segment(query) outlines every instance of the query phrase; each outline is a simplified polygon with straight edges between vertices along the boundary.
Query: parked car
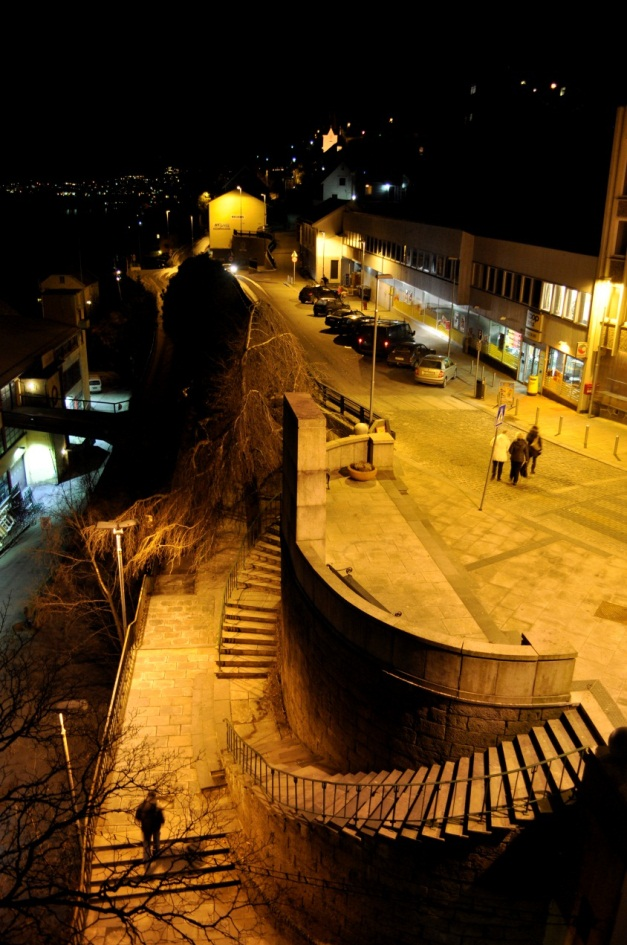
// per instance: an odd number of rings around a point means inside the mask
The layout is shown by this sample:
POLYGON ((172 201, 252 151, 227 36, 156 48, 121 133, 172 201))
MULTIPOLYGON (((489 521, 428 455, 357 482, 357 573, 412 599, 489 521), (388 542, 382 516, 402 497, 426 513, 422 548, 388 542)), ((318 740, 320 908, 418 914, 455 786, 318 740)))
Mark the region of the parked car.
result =
POLYGON ((397 367, 407 367, 414 368, 421 359, 427 355, 436 353, 435 349, 430 348, 423 343, 407 341, 395 346, 391 350, 387 358, 387 365, 397 367))
POLYGON ((353 310, 347 307, 328 312, 325 318, 325 324, 335 333, 341 335, 346 335, 351 334, 364 324, 369 324, 373 322, 373 318, 362 314, 359 310, 353 310))
POLYGON ((307 304, 312 304, 316 299, 327 298, 337 298, 338 294, 337 290, 316 284, 303 287, 299 293, 299 302, 307 304))
POLYGON ((346 305, 338 296, 330 298, 325 297, 314 300, 313 305, 313 315, 317 317, 326 317, 327 314, 332 311, 346 310, 350 311, 350 306, 346 305))
POLYGON ((420 383, 446 387, 448 381, 457 378, 457 364, 450 358, 446 356, 436 355, 427 355, 415 366, 415 380, 420 383))
MULTIPOLYGON (((379 319, 377 324, 376 351, 376 358, 386 358, 393 347, 404 341, 411 341, 416 333, 406 321, 391 319, 379 319)), ((364 324, 362 323, 353 338, 353 347, 359 353, 372 356, 374 344, 374 323, 364 324)))

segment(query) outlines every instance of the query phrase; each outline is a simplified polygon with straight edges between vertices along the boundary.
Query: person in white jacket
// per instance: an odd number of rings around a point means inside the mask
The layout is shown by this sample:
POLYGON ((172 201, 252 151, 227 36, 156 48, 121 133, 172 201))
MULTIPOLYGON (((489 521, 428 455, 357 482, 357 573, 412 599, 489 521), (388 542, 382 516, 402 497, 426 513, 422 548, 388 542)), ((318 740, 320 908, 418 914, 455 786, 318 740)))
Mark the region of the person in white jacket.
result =
POLYGON ((492 471, 491 478, 493 481, 496 477, 501 482, 503 467, 505 462, 509 457, 510 439, 504 431, 501 431, 492 439, 491 444, 493 449, 492 454, 492 471))

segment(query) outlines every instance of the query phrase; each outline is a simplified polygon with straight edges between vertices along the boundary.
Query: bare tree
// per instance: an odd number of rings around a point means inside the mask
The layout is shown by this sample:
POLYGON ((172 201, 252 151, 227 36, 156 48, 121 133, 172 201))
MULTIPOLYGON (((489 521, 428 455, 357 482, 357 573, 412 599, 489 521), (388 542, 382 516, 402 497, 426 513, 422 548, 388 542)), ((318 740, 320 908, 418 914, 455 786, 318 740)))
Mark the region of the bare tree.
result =
POLYGON ((211 941, 216 930, 223 940, 240 941, 240 929, 263 920, 254 910, 241 876, 255 871, 262 858, 234 829, 223 791, 186 801, 179 788, 191 761, 172 751, 156 751, 135 729, 132 721, 120 729, 106 724, 106 703, 90 704, 85 697, 94 695, 75 671, 71 653, 36 631, 32 638, 2 628, 0 658, 0 938, 4 945, 54 945, 75 940, 77 930, 87 937, 101 922, 124 933, 124 940, 140 943, 153 942, 156 930, 161 940, 185 943, 211 941), (168 835, 157 858, 146 867, 134 814, 137 797, 154 788, 167 808, 168 835), (90 870, 83 853, 90 840, 89 826, 99 821, 128 824, 118 830, 118 842, 96 852, 90 870))
POLYGON ((259 301, 249 312, 248 323, 232 341, 229 356, 222 366, 219 382, 219 396, 211 405, 211 410, 196 422, 195 439, 179 464, 177 481, 190 484, 189 499, 194 502, 195 514, 203 507, 221 515, 226 510, 233 512, 243 500, 277 483, 282 461, 282 422, 283 396, 288 391, 314 391, 314 370, 307 362, 300 343, 288 329, 282 316, 270 305, 259 301))
POLYGON ((167 941, 200 942, 222 938, 239 942, 243 926, 249 933, 263 911, 251 911, 250 888, 244 891, 242 878, 255 875, 257 852, 232 826, 224 831, 224 800, 218 793, 200 806, 177 805, 174 838, 158 868, 146 876, 135 850, 99 863, 89 876, 84 873, 85 830, 100 817, 117 813, 130 818, 129 797, 151 786, 163 797, 175 797, 179 760, 175 754, 154 752, 129 725, 121 732, 105 725, 105 694, 96 708, 86 703, 79 669, 81 661, 101 654, 106 640, 114 668, 125 633, 120 614, 120 580, 111 530, 96 527, 101 519, 135 522, 124 531, 123 586, 129 594, 129 614, 142 578, 146 572, 167 569, 188 555, 198 561, 211 554, 216 528, 225 514, 238 516, 247 497, 254 499, 275 485, 282 461, 282 404, 285 391, 313 390, 312 372, 297 341, 271 306, 259 303, 250 310, 247 324, 232 339, 230 354, 211 384, 216 395, 204 416, 196 416, 191 445, 180 460, 172 491, 143 499, 124 509, 91 505, 79 509, 68 503, 61 527, 51 530, 45 552, 50 561, 50 576, 38 598, 32 639, 8 633, 0 653, 1 702, 0 781, 0 923, 3 945, 68 942, 77 925, 87 932, 104 918, 133 943, 154 941, 155 930, 167 941), (59 704, 76 707, 70 724, 71 768, 60 728, 59 704), (190 878, 197 879, 197 896, 189 896, 190 878))

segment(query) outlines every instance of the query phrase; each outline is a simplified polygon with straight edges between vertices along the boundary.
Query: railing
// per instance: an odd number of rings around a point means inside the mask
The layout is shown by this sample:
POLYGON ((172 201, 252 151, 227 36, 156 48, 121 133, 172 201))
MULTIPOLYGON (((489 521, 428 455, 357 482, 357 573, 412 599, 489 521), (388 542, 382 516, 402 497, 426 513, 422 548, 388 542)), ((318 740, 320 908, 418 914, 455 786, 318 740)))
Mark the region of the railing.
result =
POLYGON ((449 823, 461 823, 468 817, 476 820, 486 814, 513 809, 523 815, 532 808, 531 795, 548 798, 570 790, 581 781, 587 748, 576 749, 514 769, 484 772, 480 776, 439 780, 429 772, 424 779, 409 783, 361 782, 318 779, 297 775, 274 768, 236 733, 231 722, 227 718, 227 749, 242 769, 265 793, 270 801, 299 816, 331 819, 335 816, 355 825, 362 820, 399 827, 408 824, 417 829, 445 820, 449 823), (446 815, 440 811, 438 801, 455 795, 472 797, 472 784, 481 786, 482 803, 464 813, 446 815), (396 807, 402 796, 402 813, 397 815, 396 807))
POLYGON ((219 626, 218 653, 221 649, 222 633, 227 603, 233 592, 238 586, 238 573, 243 567, 250 551, 268 526, 280 518, 281 496, 279 494, 265 501, 262 510, 249 527, 242 541, 234 564, 230 570, 226 580, 222 602, 219 626))
MULTIPOLYGON (((369 423, 370 419, 370 413, 368 408, 354 401, 327 385, 317 381, 318 388, 325 406, 329 404, 337 408, 339 412, 343 415, 347 414, 356 418, 358 422, 369 423)), ((373 420, 385 420, 380 415, 373 413, 373 420)))
MULTIPOLYGON (((128 627, 119 663, 102 739, 103 749, 100 753, 95 768, 87 805, 90 818, 85 824, 82 839, 80 888, 86 891, 91 867, 91 857, 93 840, 97 824, 97 816, 94 816, 94 800, 98 795, 107 776, 117 747, 117 739, 124 721, 128 696, 132 681, 136 653, 142 643, 148 609, 152 579, 144 577, 134 620, 128 627)), ((88 910, 78 908, 72 925, 76 942, 80 942, 88 910)))
POLYGON ((61 395, 54 398, 48 395, 43 395, 23 393, 18 402, 11 409, 15 410, 33 408, 52 409, 72 411, 72 410, 104 412, 111 413, 128 412, 130 408, 131 395, 115 400, 101 400, 92 396, 87 399, 73 396, 61 395))

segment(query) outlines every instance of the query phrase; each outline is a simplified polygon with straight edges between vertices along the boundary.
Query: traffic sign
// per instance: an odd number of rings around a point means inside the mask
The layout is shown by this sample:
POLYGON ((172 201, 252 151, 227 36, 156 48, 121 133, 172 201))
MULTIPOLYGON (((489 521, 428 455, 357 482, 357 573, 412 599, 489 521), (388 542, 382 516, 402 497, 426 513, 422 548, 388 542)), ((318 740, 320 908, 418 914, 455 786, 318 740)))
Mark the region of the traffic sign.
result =
POLYGON ((506 408, 506 404, 502 404, 498 406, 498 408, 495 423, 497 427, 502 423, 505 415, 506 408))

